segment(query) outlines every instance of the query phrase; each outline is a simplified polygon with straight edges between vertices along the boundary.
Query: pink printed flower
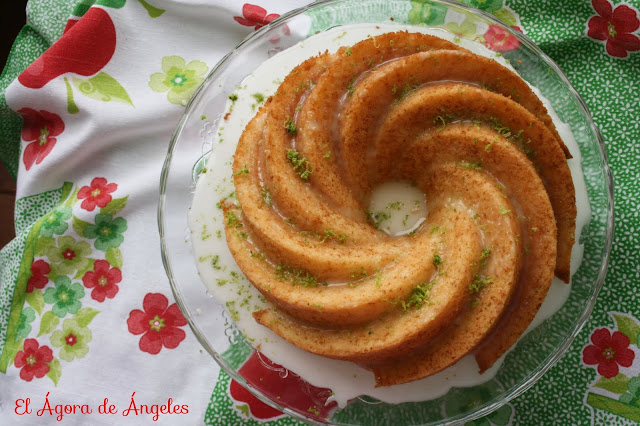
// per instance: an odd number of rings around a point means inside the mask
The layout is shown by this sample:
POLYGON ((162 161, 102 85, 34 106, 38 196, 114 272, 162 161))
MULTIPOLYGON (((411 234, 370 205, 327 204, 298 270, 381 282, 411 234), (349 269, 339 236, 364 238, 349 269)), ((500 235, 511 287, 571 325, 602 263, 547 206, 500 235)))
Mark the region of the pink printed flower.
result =
POLYGON ((111 268, 109 263, 105 260, 96 260, 94 264, 94 271, 90 271, 86 272, 83 278, 83 283, 86 288, 92 288, 91 297, 98 302, 104 302, 105 298, 113 298, 119 291, 117 284, 121 282, 122 278, 120 269, 116 268, 111 268))
POLYGON ((619 371, 619 365, 625 367, 630 367, 634 361, 635 354, 629 347, 630 341, 628 337, 617 330, 612 334, 605 328, 595 330, 591 336, 592 345, 586 346, 583 351, 583 362, 588 365, 598 365, 597 369, 599 374, 607 378, 612 378, 618 375, 619 371))
POLYGON ((484 35, 487 47, 493 50, 503 52, 514 50, 520 46, 519 40, 501 27, 497 25, 490 25, 487 31, 484 35))
POLYGON ((50 368, 48 364, 53 360, 53 354, 51 349, 47 346, 39 347, 39 343, 34 339, 31 338, 24 341, 23 349, 16 354, 14 364, 17 368, 21 368, 20 375, 21 378, 26 381, 31 381, 33 377, 42 378, 49 372, 50 368))
POLYGON ((176 304, 168 305, 168 300, 163 294, 157 293, 149 293, 144 297, 143 304, 143 311, 137 309, 131 311, 127 323, 129 331, 135 335, 143 334, 139 342, 140 349, 151 354, 155 354, 159 353, 163 346, 172 349, 177 347, 181 341, 185 339, 186 335, 184 331, 177 327, 185 326, 187 322, 176 304))
POLYGON ((243 17, 234 16, 234 20, 244 26, 253 26, 256 30, 267 24, 271 22, 281 15, 273 13, 267 15, 267 11, 263 8, 259 6, 247 3, 243 5, 242 13, 243 11, 243 17))
POLYGON ((611 3, 606 0, 592 0, 592 6, 599 16, 594 16, 589 19, 587 35, 596 40, 605 41, 606 45, 606 50, 608 54, 615 57, 624 58, 628 56, 627 52, 640 50, 640 39, 632 33, 640 28, 640 21, 635 10, 626 5, 618 5, 614 10, 611 3))
POLYGON ((29 293, 33 292, 34 289, 40 289, 44 288, 49 281, 49 277, 45 276, 51 272, 50 265, 44 260, 40 259, 32 263, 31 270, 31 275, 29 279, 28 279, 26 292, 29 293))
POLYGON ((107 179, 100 177, 94 178, 89 186, 83 186, 79 191, 77 195, 78 199, 84 199, 80 206, 87 211, 93 211, 96 206, 102 208, 108 205, 112 198, 110 194, 117 189, 117 184, 113 183, 107 183, 107 179))
POLYGON ((29 108, 23 108, 17 112, 23 116, 23 125, 21 134, 22 138, 25 142, 31 142, 26 147, 23 154, 23 161, 27 171, 33 166, 34 162, 39 165, 51 151, 56 143, 56 136, 60 135, 65 129, 64 123, 58 115, 43 110, 39 111, 29 108))

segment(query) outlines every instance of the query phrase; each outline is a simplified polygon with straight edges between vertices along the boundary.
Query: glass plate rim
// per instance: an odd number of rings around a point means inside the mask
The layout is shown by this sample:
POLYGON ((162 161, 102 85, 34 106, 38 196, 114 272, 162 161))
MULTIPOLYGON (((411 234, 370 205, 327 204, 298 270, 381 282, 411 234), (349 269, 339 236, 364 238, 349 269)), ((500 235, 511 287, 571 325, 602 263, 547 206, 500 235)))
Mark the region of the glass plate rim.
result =
MULTIPOLYGON (((578 109, 585 115, 589 127, 596 138, 604 175, 607 195, 606 206, 607 211, 605 237, 602 260, 598 269, 598 274, 589 296, 588 302, 580 316, 561 344, 525 379, 496 396, 494 402, 485 404, 472 413, 456 415, 445 420, 444 424, 471 421, 486 415, 524 393, 558 362, 583 328, 593 309, 597 300, 597 296, 603 285, 607 273, 614 232, 614 183, 603 138, 593 119, 588 107, 580 95, 575 89, 562 69, 528 37, 505 24, 489 13, 452 0, 429 0, 435 3, 441 3, 455 8, 469 11, 500 27, 516 38, 551 68, 578 103, 578 109)), ((187 120, 201 95, 213 81, 214 74, 244 46, 267 31, 294 16, 298 16, 313 8, 318 8, 333 3, 342 3, 348 0, 320 0, 282 14, 275 20, 245 37, 239 44, 220 59, 207 75, 205 82, 201 84, 185 107, 185 111, 178 122, 170 140, 160 176, 157 216, 160 239, 162 261, 176 302, 183 313, 189 312, 171 268, 165 236, 164 211, 168 176, 173 152, 187 120)), ((190 315, 184 316, 198 341, 216 361, 221 369, 264 403, 297 419, 312 424, 323 424, 279 405, 248 384, 244 378, 226 363, 210 345, 190 315)))

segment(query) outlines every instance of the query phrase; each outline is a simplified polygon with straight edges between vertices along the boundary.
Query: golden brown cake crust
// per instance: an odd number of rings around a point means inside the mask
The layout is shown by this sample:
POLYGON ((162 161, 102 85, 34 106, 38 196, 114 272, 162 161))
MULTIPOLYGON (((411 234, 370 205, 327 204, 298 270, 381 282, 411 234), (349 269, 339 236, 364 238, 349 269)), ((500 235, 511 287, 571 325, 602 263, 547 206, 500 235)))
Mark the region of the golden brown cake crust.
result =
POLYGON ((256 320, 299 348, 327 357, 366 364, 373 370, 379 387, 403 383, 433 375, 474 351, 481 372, 488 368, 513 345, 534 318, 555 275, 568 283, 576 213, 574 190, 566 160, 570 155, 540 100, 516 74, 492 60, 472 54, 454 44, 432 36, 401 32, 370 38, 333 54, 323 53, 296 66, 244 130, 235 154, 233 168, 238 204, 223 202, 227 243, 240 269, 274 307, 253 313, 256 320), (372 190, 378 185, 392 180, 410 181, 426 194, 428 213, 421 227, 409 235, 392 237, 375 228, 366 215, 372 190))

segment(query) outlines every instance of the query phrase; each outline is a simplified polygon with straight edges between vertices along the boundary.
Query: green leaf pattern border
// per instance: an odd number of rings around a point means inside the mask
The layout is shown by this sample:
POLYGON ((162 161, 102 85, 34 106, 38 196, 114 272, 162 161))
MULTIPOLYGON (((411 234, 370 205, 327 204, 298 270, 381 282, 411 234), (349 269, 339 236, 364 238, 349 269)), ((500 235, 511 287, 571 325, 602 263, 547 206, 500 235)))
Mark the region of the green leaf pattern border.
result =
MULTIPOLYGON (((93 212, 83 210, 80 206, 78 195, 80 187, 67 182, 60 190, 62 194, 61 200, 54 209, 37 220, 27 232, 24 251, 15 284, 4 348, 0 356, 0 372, 4 372, 15 363, 17 353, 24 350, 27 339, 35 339, 42 350, 45 346, 53 350, 53 359, 46 363, 48 369, 46 376, 57 386, 64 365, 60 361, 71 362, 77 358, 82 358, 88 353, 92 335, 89 325, 101 311, 88 305, 91 295, 86 286, 82 284, 82 278, 89 272, 93 273, 96 261, 107 262, 110 268, 117 268, 120 273, 123 265, 122 254, 119 248, 124 239, 122 234, 128 229, 124 217, 114 217, 126 207, 128 196, 112 199, 103 207, 93 212), (41 288, 37 286, 27 293, 29 280, 35 276, 31 266, 39 260, 48 261, 49 271, 46 275, 47 283, 41 288), (97 227, 84 219, 95 221, 98 216, 103 217, 104 231, 112 231, 116 237, 99 242, 100 236, 84 233, 89 226, 97 227), (80 249, 78 259, 65 259, 65 250, 80 249)), ((67 256, 71 258, 71 251, 67 251, 67 256)), ((18 199, 17 208, 22 203, 18 199)))
MULTIPOLYGON (((609 313, 616 327, 611 332, 619 332, 625 335, 629 340, 629 347, 634 351, 635 355, 632 366, 623 369, 617 376, 610 378, 602 376, 596 372, 595 378, 586 391, 584 399, 584 404, 593 410, 599 410, 603 412, 628 419, 640 423, 640 321, 631 315, 614 312, 609 313)), ((585 368, 593 369, 593 365, 587 365, 583 362, 585 368)))

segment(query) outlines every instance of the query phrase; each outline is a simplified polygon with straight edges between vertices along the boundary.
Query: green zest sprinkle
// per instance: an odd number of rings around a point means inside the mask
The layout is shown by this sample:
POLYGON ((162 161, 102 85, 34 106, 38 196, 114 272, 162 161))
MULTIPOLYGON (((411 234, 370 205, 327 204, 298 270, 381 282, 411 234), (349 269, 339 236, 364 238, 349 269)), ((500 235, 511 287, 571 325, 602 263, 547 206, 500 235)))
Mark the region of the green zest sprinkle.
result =
POLYGON ((351 47, 347 47, 347 49, 345 51, 346 56, 350 56, 352 55, 352 51, 351 47))
POLYGON ((296 134, 298 129, 297 127, 291 118, 286 118, 288 119, 284 122, 284 126, 283 126, 289 134, 294 135, 296 134))
POLYGON ((238 100, 238 95, 234 93, 232 94, 231 94, 227 97, 233 102, 234 102, 238 100))
POLYGON ((489 258, 491 254, 491 250, 486 247, 482 250, 479 263, 479 270, 483 270, 486 266, 489 258))
POLYGON ((300 155, 300 153, 292 149, 287 149, 287 158, 293 166, 294 170, 298 172, 299 176, 304 180, 308 180, 309 176, 311 173, 308 160, 300 155))
POLYGON ((456 114, 441 114, 443 115, 436 116, 433 120, 433 124, 437 126, 437 131, 441 131, 445 129, 446 125, 450 123, 456 118, 456 114))
POLYGON ((403 311, 406 312, 410 309, 420 309, 425 303, 429 302, 430 292, 435 282, 422 282, 413 288, 412 292, 406 302, 402 301, 400 306, 403 311))
POLYGON ((400 210, 404 205, 404 203, 400 201, 396 201, 389 204, 386 208, 392 210, 400 210))
POLYGON ((256 258, 260 260, 265 260, 265 254, 261 252, 255 252, 251 250, 250 251, 250 255, 252 258, 256 258))
POLYGON ((331 229, 326 229, 324 237, 321 239, 321 243, 325 242, 326 240, 334 238, 338 240, 340 244, 344 244, 347 240, 347 235, 343 234, 338 235, 334 233, 331 229))
POLYGON ((307 411, 313 413, 317 415, 321 414, 320 413, 317 408, 313 407, 309 407, 307 411))
POLYGON ((348 276, 352 279, 355 279, 368 276, 367 275, 367 274, 363 267, 361 267, 359 272, 353 272, 348 276))
POLYGON ((243 227, 243 225, 239 220, 234 211, 230 210, 226 212, 227 224, 227 225, 234 228, 239 228, 243 227))
POLYGON ((353 94, 354 90, 354 83, 355 77, 352 77, 347 88, 347 94, 350 98, 353 94))
POLYGON ((369 212, 366 212, 367 219, 369 220, 373 219, 373 224, 376 229, 379 229, 381 224, 385 221, 391 218, 391 215, 388 213, 383 211, 372 213, 374 212, 367 211, 369 212))
POLYGON ((213 268, 216 270, 221 270, 221 268, 218 263, 219 263, 219 255, 215 255, 212 259, 211 263, 213 268))
POLYGON ((239 319, 240 319, 238 310, 235 307, 235 301, 230 301, 225 303, 228 310, 231 315, 233 321, 239 321, 239 319))
POLYGON ((512 211, 510 209, 506 209, 505 207, 501 205, 500 208, 500 213, 504 215, 508 214, 512 211))
POLYGON ((307 271, 301 269, 297 269, 287 266, 282 263, 275 267, 275 278, 280 281, 287 281, 294 285, 301 285, 305 287, 317 287, 318 285, 316 278, 307 271))
POLYGON ((442 260, 439 254, 437 253, 433 255, 432 263, 437 270, 442 263, 442 260))
POLYGON ((510 128, 506 126, 505 126, 495 117, 490 117, 489 120, 491 121, 493 130, 494 130, 501 136, 505 138, 506 138, 510 137, 512 133, 510 128))
POLYGON ((473 293, 478 293, 480 290, 493 282, 493 278, 491 277, 483 277, 479 274, 474 274, 474 278, 473 280, 469 285, 469 290, 473 293))
POLYGON ((383 278, 383 276, 380 271, 377 271, 376 274, 376 288, 379 288, 381 284, 381 282, 383 278))
POLYGON ((263 103, 265 100, 265 98, 263 94, 259 93, 255 93, 251 95, 258 103, 263 103))
POLYGON ((265 204, 270 207, 272 206, 272 197, 268 188, 267 187, 263 187, 261 191, 261 196, 265 204))
POLYGON ((459 162, 459 166, 466 169, 471 169, 475 170, 482 171, 482 163, 481 161, 473 162, 468 162, 464 160, 463 160, 459 162))
POLYGON ((244 167, 240 170, 237 172, 233 174, 233 176, 246 175, 247 175, 249 174, 249 170, 245 164, 244 167))

